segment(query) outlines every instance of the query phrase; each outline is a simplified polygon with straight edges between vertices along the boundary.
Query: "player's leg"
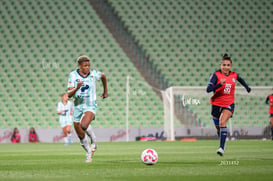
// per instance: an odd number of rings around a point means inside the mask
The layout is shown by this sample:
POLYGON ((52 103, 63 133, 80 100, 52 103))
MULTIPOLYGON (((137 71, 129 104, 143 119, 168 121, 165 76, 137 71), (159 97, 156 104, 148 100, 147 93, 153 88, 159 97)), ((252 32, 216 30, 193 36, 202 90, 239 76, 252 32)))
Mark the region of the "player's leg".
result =
MULTIPOLYGON (((95 114, 94 113, 90 111, 86 111, 86 113, 85 111, 80 122, 81 128, 85 133, 86 131, 89 126, 91 122, 95 117, 95 114)), ((91 148, 89 148, 87 155, 86 162, 90 162, 92 161, 92 157, 93 153, 91 148)))
POLYGON ((60 126, 62 129, 62 131, 63 135, 62 135, 64 140, 64 144, 67 145, 68 141, 67 142, 67 137, 66 124, 66 120, 62 117, 61 116, 59 120, 60 126))
POLYGON ((219 118, 213 117, 213 120, 215 127, 216 128, 218 137, 220 136, 220 129, 219 122, 219 118))
POLYGON ((97 148, 96 137, 92 127, 90 123, 88 127, 85 131, 86 133, 89 137, 91 141, 91 145, 92 155, 93 155, 97 148))
POLYGON ((270 114, 270 121, 271 131, 272 141, 273 139, 273 114, 270 114))
POLYGON ((80 122, 74 122, 74 127, 78 137, 79 137, 81 145, 87 154, 90 154, 88 153, 92 154, 90 153, 90 148, 88 138, 85 133, 81 126, 80 122))
POLYGON ((83 125, 86 133, 89 137, 91 141, 91 145, 92 155, 93 155, 97 148, 96 139, 96 137, 92 127, 90 123, 95 119, 95 116, 97 108, 97 104, 95 102, 93 105, 87 108, 86 107, 85 113, 87 113, 89 117, 87 119, 89 120, 85 123, 89 125, 83 125))
POLYGON ((86 162, 91 162, 91 153, 89 143, 88 136, 86 136, 85 132, 82 128, 81 124, 81 120, 82 120, 84 116, 83 117, 83 112, 75 107, 74 106, 73 116, 73 120, 74 128, 80 141, 81 146, 82 146, 86 153, 86 162))
POLYGON ((92 143, 96 143, 96 137, 92 127, 90 123, 85 131, 86 133, 90 138, 91 142, 92 143))
POLYGON ((72 140, 71 131, 71 125, 69 124, 67 124, 66 129, 67 127, 66 131, 67 129, 67 133, 68 143, 71 144, 72 144, 72 140))
POLYGON ((63 137, 65 145, 68 145, 68 141, 67 132, 67 127, 65 126, 62 127, 63 133, 63 137))
POLYGON ((220 125, 219 123, 220 129, 220 145, 218 151, 217 149, 217 154, 220 154, 218 155, 223 156, 225 148, 225 144, 227 135, 227 128, 226 124, 229 119, 232 116, 232 112, 230 110, 226 109, 224 109, 221 114, 220 119, 220 125))
POLYGON ((95 114, 94 113, 90 111, 85 111, 87 112, 84 112, 83 116, 80 123, 81 123, 81 126, 83 130, 86 130, 90 124, 93 119, 95 118, 95 114))
POLYGON ((222 108, 218 106, 212 105, 211 113, 213 122, 214 122, 215 128, 216 128, 218 137, 219 137, 220 133, 219 120, 219 116, 220 118, 222 108))

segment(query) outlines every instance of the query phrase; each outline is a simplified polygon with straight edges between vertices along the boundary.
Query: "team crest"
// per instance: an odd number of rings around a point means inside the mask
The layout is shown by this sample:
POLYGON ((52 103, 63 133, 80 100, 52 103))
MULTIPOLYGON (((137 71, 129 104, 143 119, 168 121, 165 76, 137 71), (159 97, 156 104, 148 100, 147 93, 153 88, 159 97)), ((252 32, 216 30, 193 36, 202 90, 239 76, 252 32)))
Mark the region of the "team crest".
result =
POLYGON ((235 79, 233 78, 232 79, 232 80, 235 84, 235 79))

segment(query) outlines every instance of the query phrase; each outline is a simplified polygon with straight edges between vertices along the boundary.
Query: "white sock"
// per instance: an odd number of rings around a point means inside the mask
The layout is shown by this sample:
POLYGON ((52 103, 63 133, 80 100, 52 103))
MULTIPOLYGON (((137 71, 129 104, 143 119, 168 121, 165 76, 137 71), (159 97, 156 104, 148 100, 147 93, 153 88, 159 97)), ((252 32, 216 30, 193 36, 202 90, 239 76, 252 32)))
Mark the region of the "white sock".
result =
POLYGON ((68 137, 64 137, 64 142, 67 143, 68 143, 68 137))
POLYGON ((90 123, 88 127, 85 131, 86 133, 89 137, 91 141, 91 143, 96 143, 96 137, 91 125, 90 123))
POLYGON ((72 134, 71 133, 67 133, 68 141, 69 144, 72 144, 73 140, 72 142, 72 134))
POLYGON ((67 136, 70 140, 71 138, 71 133, 67 133, 67 136))
POLYGON ((91 149, 90 148, 87 136, 85 135, 86 136, 82 139, 80 139, 80 141, 81 145, 86 152, 87 152, 91 149))

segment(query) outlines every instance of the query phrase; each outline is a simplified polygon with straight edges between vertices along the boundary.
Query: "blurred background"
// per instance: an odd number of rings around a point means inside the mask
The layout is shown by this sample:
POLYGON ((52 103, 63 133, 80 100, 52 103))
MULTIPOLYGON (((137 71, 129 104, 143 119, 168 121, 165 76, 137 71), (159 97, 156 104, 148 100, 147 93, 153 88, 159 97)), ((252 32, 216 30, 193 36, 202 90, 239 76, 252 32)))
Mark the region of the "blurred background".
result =
MULTIPOLYGON (((126 141, 126 134, 130 133, 129 140, 132 141, 141 136, 152 136, 164 134, 164 106, 161 91, 173 86, 190 86, 194 92, 196 86, 206 87, 211 74, 219 68, 222 55, 227 52, 232 58, 233 62, 232 70, 240 74, 250 86, 263 87, 264 93, 254 96, 237 96, 233 127, 243 136, 251 135, 262 136, 269 123, 268 112, 268 106, 264 104, 266 97, 272 92, 273 68, 273 21, 272 16, 273 2, 269 0, 128 0, 47 0, 41 1, 31 0, 0 0, 0 82, 1 89, 0 100, 0 142, 10 142, 7 135, 17 126, 24 135, 30 127, 35 127, 42 142, 62 141, 58 137, 61 133, 57 113, 57 104, 61 99, 60 95, 66 91, 69 72, 77 68, 76 59, 81 55, 88 55, 91 59, 91 68, 104 72, 108 80, 109 98, 103 100, 98 97, 102 92, 102 87, 100 81, 97 86, 99 109, 96 116, 96 120, 92 122, 99 141, 126 141), (126 91, 129 91, 129 101, 126 97, 126 91), (128 123, 126 132, 126 118, 128 114, 128 123)), ((201 101, 199 105, 183 105, 179 96, 175 96, 175 103, 174 124, 177 137, 198 136, 216 136, 213 123, 210 119, 210 110, 209 97, 195 98, 201 101), (206 131, 201 133, 201 129, 206 131)))

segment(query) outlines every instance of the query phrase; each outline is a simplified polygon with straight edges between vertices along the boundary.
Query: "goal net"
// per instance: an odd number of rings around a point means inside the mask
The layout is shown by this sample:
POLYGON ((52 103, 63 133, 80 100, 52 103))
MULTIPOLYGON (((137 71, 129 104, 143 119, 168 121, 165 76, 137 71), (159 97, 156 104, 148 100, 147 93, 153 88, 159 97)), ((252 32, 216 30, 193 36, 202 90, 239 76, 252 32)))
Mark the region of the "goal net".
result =
MULTIPOLYGON (((211 120, 211 111, 210 98, 214 93, 206 93, 206 87, 170 87, 163 91, 162 90, 162 94, 164 105, 164 131, 168 140, 175 140, 175 128, 177 128, 177 121, 183 127, 189 128, 194 127, 211 128, 215 126, 211 120)), ((251 87, 252 91, 248 94, 244 87, 237 86, 235 93, 235 110, 234 114, 232 118, 229 122, 229 129, 235 128, 246 127, 267 127, 269 119, 268 116, 268 105, 265 104, 266 97, 272 93, 272 87, 251 87)))

